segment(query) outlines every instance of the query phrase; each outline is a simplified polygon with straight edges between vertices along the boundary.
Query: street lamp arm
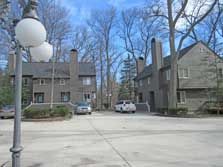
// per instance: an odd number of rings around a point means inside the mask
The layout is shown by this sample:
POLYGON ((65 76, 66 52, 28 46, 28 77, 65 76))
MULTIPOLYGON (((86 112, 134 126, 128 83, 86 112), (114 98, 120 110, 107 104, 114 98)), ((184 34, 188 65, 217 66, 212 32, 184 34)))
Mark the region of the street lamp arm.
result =
POLYGON ((24 9, 23 14, 23 18, 33 18, 39 20, 37 13, 38 0, 30 0, 24 9))

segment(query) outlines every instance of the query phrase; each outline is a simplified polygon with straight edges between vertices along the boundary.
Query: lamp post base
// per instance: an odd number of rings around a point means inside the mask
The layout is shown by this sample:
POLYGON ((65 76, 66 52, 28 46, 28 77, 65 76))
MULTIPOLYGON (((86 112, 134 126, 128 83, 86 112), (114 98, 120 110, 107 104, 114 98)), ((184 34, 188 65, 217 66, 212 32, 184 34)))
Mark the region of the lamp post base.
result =
POLYGON ((19 146, 21 147, 12 147, 10 150, 11 153, 12 151, 12 167, 19 167, 21 166, 17 166, 21 164, 20 161, 21 152, 23 149, 23 147, 19 146))

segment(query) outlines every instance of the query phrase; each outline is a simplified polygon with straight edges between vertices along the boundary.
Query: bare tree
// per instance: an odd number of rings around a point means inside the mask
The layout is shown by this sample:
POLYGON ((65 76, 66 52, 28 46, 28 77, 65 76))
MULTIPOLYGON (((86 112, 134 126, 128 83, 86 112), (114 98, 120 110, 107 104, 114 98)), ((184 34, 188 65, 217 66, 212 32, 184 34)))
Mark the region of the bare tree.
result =
POLYGON ((72 28, 69 18, 70 17, 69 12, 66 8, 62 7, 58 1, 54 0, 39 0, 38 11, 40 20, 41 20, 47 31, 47 39, 49 43, 51 43, 54 47, 54 51, 55 61, 57 62, 61 60, 62 49, 66 47, 65 43, 69 41, 71 36, 72 28))
POLYGON ((96 49, 97 51, 98 43, 96 42, 96 38, 89 29, 89 27, 85 25, 79 25, 75 27, 75 31, 72 36, 72 43, 73 47, 77 49, 79 53, 79 57, 81 57, 81 61, 92 61, 92 59, 96 59, 91 57, 93 56, 94 58, 94 53, 96 49))
POLYGON ((110 108, 110 104, 111 86, 111 70, 112 56, 114 56, 114 53, 112 53, 112 40, 114 29, 116 14, 116 9, 112 7, 110 9, 104 10, 93 11, 91 15, 91 19, 88 21, 88 25, 90 26, 92 31, 98 38, 102 40, 105 54, 106 62, 106 76, 107 80, 106 87, 107 102, 108 108, 110 108))
POLYGON ((52 62, 53 64, 52 68, 51 89, 51 101, 50 106, 52 109, 53 105, 54 90, 55 70, 55 63, 61 60, 65 60, 64 55, 61 55, 67 52, 66 49, 66 42, 69 41, 70 36, 72 31, 72 29, 69 18, 69 11, 65 8, 61 6, 60 5, 58 1, 54 0, 39 0, 38 10, 39 14, 39 17, 45 27, 47 31, 47 38, 48 42, 52 44, 54 49, 54 54, 52 58, 52 62))
POLYGON ((143 57, 145 61, 144 60, 145 65, 146 65, 150 52, 151 49, 149 43, 152 37, 160 35, 162 30, 162 26, 161 25, 163 18, 155 17, 149 17, 147 14, 147 8, 129 8, 131 9, 123 10, 121 13, 121 17, 119 23, 120 34, 120 38, 123 40, 124 48, 131 56, 136 61, 139 56, 143 57))

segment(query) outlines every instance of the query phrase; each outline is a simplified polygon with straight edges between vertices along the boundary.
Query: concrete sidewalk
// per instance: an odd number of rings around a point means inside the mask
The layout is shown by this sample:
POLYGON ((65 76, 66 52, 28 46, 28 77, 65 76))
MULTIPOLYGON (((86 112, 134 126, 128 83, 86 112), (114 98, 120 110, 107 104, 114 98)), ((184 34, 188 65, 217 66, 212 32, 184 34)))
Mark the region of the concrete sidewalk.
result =
MULTIPOLYGON (((222 157, 223 153, 223 118, 192 119, 176 118, 159 117, 142 114, 131 114, 109 113, 93 113, 93 115, 80 115, 76 116, 70 121, 42 123, 23 122, 22 127, 23 131, 22 136, 22 144, 24 147, 22 154, 22 167, 213 167, 222 167, 223 161, 222 157)), ((11 153, 8 151, 12 144, 12 136, 13 120, 0 120, 0 166, 4 163, 11 160, 11 153)))

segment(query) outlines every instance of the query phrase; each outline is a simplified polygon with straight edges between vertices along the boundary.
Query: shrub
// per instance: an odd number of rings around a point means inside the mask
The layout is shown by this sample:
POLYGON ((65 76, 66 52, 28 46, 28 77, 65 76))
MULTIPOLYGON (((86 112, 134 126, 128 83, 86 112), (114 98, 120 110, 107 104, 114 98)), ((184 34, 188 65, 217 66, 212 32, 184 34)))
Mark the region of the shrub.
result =
POLYGON ((63 106, 56 106, 58 107, 54 108, 52 113, 50 114, 54 117, 64 117, 69 115, 69 109, 67 107, 63 106))
POLYGON ((31 109, 26 109, 24 112, 25 119, 26 118, 34 118, 38 119, 45 118, 49 118, 50 116, 51 110, 49 109, 43 109, 29 108, 31 109))
POLYGON ((65 117, 70 116, 70 114, 69 109, 65 106, 58 106, 54 108, 52 109, 54 110, 52 110, 48 108, 42 108, 44 109, 38 108, 30 108, 25 110, 24 113, 24 117, 27 118, 36 119, 40 119, 54 117, 65 117))
POLYGON ((169 108, 168 110, 168 114, 171 115, 187 115, 188 111, 188 108, 169 108))
POLYGON ((164 114, 167 115, 165 114, 170 115, 187 115, 188 111, 188 108, 159 108, 158 111, 160 114, 164 114))

